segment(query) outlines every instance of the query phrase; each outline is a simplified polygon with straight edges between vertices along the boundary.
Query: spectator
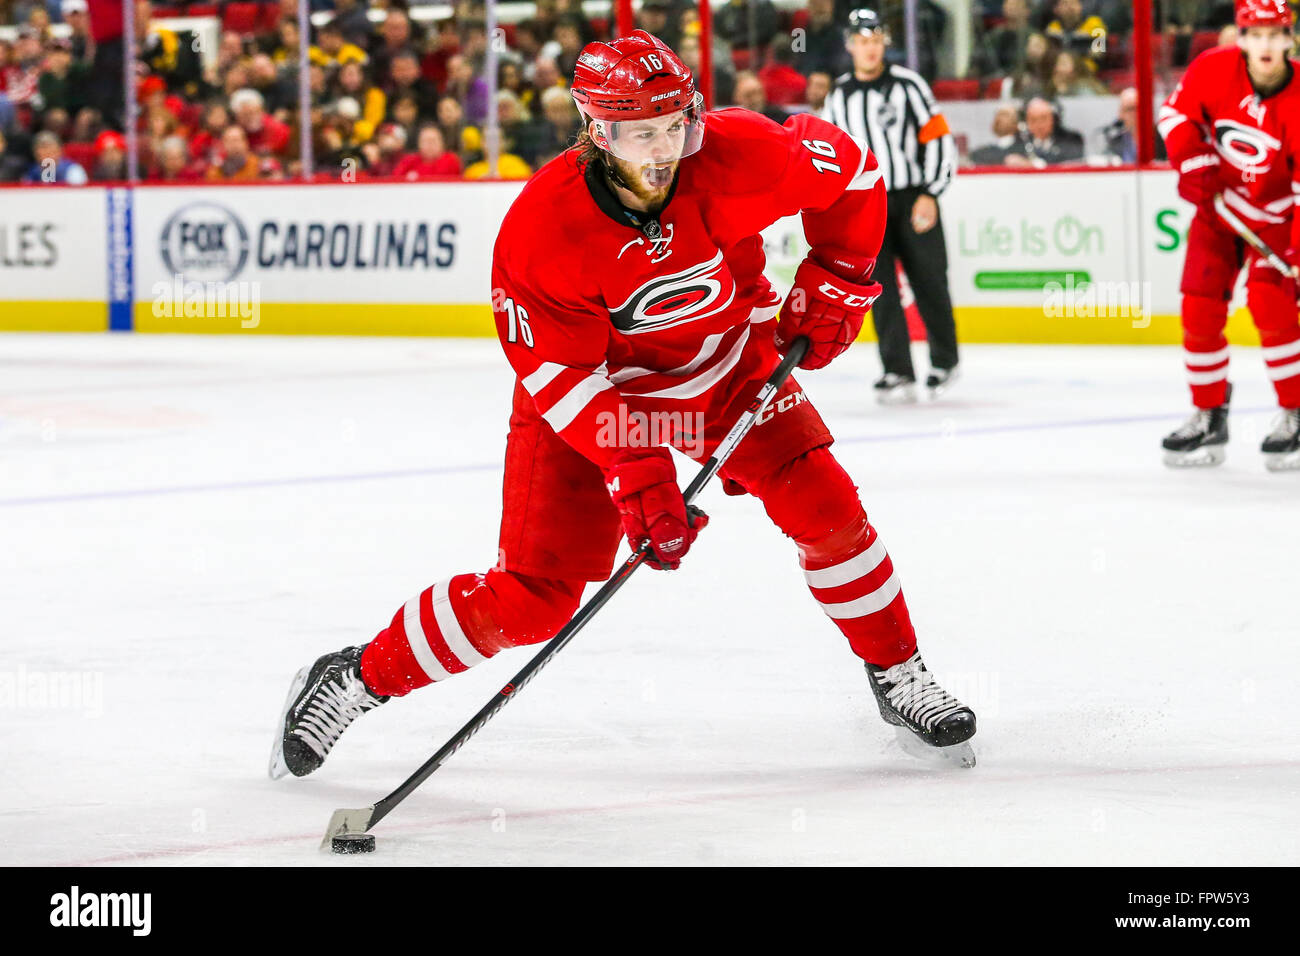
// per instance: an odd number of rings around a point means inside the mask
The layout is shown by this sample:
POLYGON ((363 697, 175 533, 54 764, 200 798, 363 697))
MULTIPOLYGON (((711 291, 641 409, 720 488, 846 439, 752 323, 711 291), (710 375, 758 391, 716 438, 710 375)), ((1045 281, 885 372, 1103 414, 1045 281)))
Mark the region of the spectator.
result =
POLYGON ((389 99, 390 106, 388 120, 403 130, 405 143, 413 141, 422 119, 418 103, 414 94, 404 93, 389 99))
POLYGON ((780 28, 779 15, 771 0, 729 0, 726 4, 714 12, 714 28, 717 34, 727 41, 733 49, 748 48, 760 50, 766 47, 780 28))
POLYGON ((402 157, 396 166, 393 175, 397 178, 412 181, 459 175, 461 171, 461 165, 457 155, 446 150, 442 134, 436 125, 426 125, 420 129, 417 142, 417 151, 402 157))
POLYGON ((540 123, 534 122, 516 95, 504 90, 497 93, 498 122, 503 150, 517 155, 532 167, 544 146, 545 131, 540 123))
POLYGON ((59 108, 72 113, 84 106, 85 94, 86 67, 74 61, 71 45, 67 40, 55 40, 50 44, 44 65, 44 71, 39 75, 38 86, 43 109, 59 108))
POLYGON ((346 181, 354 181, 358 171, 363 168, 365 160, 362 142, 355 134, 355 126, 361 115, 361 106, 354 98, 345 96, 336 101, 324 110, 322 121, 314 127, 316 139, 314 152, 319 159, 317 167, 321 171, 338 170, 340 178, 346 181))
POLYGON ((513 60, 500 60, 498 67, 498 81, 497 85, 499 90, 508 90, 522 99, 525 93, 529 89, 524 78, 521 65, 513 60))
POLYGON ((1019 112, 1015 104, 1003 103, 996 108, 992 126, 992 131, 995 138, 994 142, 971 151, 969 158, 972 164, 978 166, 998 166, 1005 165, 1007 156, 1015 151, 1023 159, 1023 151, 1019 151, 1019 112))
MULTIPOLYGON (((286 156, 290 138, 290 131, 287 125, 266 114, 262 95, 252 89, 247 88, 236 91, 229 100, 235 123, 242 128, 246 136, 246 148, 258 156, 286 156)), ((223 147, 227 141, 223 134, 223 147)))
MULTIPOLYGON (((517 180, 530 178, 532 170, 519 156, 503 151, 498 158, 495 178, 507 180, 517 180)), ((488 161, 485 157, 469 165, 464 174, 464 178, 468 180, 476 180, 491 177, 488 161)))
POLYGON ((293 18, 286 17, 281 19, 277 27, 277 41, 271 51, 272 60, 279 66, 292 68, 298 63, 300 37, 297 20, 293 18))
POLYGON ((30 163, 12 149, 7 141, 4 130, 0 127, 0 183, 11 183, 21 181, 30 163))
POLYGON ((751 71, 743 71, 737 75, 735 90, 736 103, 741 107, 761 114, 779 124, 784 124, 791 114, 780 108, 767 103, 763 85, 756 74, 751 71))
MULTIPOLYGON (((463 136, 467 126, 463 108, 458 100, 453 96, 445 96, 439 99, 436 110, 436 124, 443 136, 446 146, 459 154, 462 150, 463 136)), ((415 137, 408 130, 408 142, 414 141, 415 137)))
POLYGON ((1101 18, 1094 15, 1085 17, 1081 0, 1056 0, 1053 9, 1056 17, 1046 26, 1045 34, 1061 50, 1074 53, 1085 60, 1095 72, 1099 59, 1106 49, 1107 29, 1101 18))
POLYGON ((1075 54, 1067 50, 1059 53, 1055 60, 1052 73, 1051 92, 1053 98, 1065 97, 1105 95, 1109 93, 1108 89, 1093 77, 1086 66, 1081 66, 1081 61, 1075 54))
POLYGON ((295 72, 290 78, 282 74, 269 54, 258 52, 250 60, 248 66, 251 87, 262 95, 268 111, 282 121, 291 109, 296 106, 298 94, 295 72), (285 81, 289 78, 293 79, 293 84, 285 81))
POLYGON ((803 103, 807 82, 806 78, 794 68, 792 45, 789 36, 783 34, 774 37, 768 47, 768 55, 764 64, 758 71, 759 78, 763 85, 766 101, 780 106, 785 106, 803 103))
POLYGON ((385 91, 390 99, 405 96, 412 96, 416 103, 419 117, 422 121, 432 119, 435 115, 438 93, 433 83, 422 75, 419 59, 413 50, 404 50, 394 55, 390 62, 390 68, 385 91))
POLYGON ((820 114, 824 108, 833 84, 833 79, 829 73, 822 71, 814 71, 808 75, 807 86, 805 92, 805 103, 810 111, 820 114))
POLYGON ((1020 135, 1020 146, 1032 165, 1038 167, 1082 162, 1084 154, 1084 147, 1082 135, 1061 125, 1058 108, 1044 97, 1033 97, 1026 104, 1024 112, 1024 129, 1020 135))
POLYGON ((364 144, 363 149, 367 171, 373 178, 388 178, 394 176, 397 164, 400 160, 407 141, 406 130, 396 123, 387 123, 380 127, 373 142, 364 144))
POLYGON ((97 139, 94 146, 95 164, 90 178, 96 182, 118 182, 127 180, 126 159, 126 143, 122 135, 114 131, 104 131, 97 139))
POLYGON ((368 16, 368 4, 359 0, 333 0, 332 4, 327 3, 326 8, 332 5, 335 15, 334 19, 343 35, 344 41, 362 49, 368 44, 371 34, 371 26, 368 16))
POLYGON ((533 79, 532 70, 532 64, 541 53, 545 38, 536 20, 528 19, 515 25, 515 48, 524 65, 523 70, 525 80, 531 83, 533 79))
POLYGON ((175 32, 157 25, 152 20, 152 6, 149 0, 135 0, 135 23, 138 58, 147 65, 152 74, 162 77, 167 83, 169 89, 180 85, 184 78, 182 67, 180 40, 175 32))
POLYGON ((438 22, 435 34, 430 43, 430 49, 423 56, 420 62, 422 76, 436 88, 441 88, 446 83, 448 59, 459 51, 460 39, 455 19, 446 19, 438 22))
POLYGON ((190 154, 193 160, 205 167, 217 163, 222 134, 231 122, 229 111, 223 102, 214 101, 204 109, 199 129, 190 142, 190 154))
POLYGON ((673 0, 644 0, 636 17, 637 27, 651 34, 664 42, 676 51, 680 40, 677 24, 673 23, 671 15, 674 7, 673 0))
POLYGON ((851 61, 846 49, 843 24, 836 14, 835 0, 808 0, 809 17, 803 40, 803 51, 796 60, 797 69, 807 77, 816 72, 825 72, 833 78, 851 69, 851 61))
MULTIPOLYGON (((937 52, 942 44, 942 38, 947 24, 948 14, 932 0, 917 0, 917 72, 928 82, 933 81, 937 68, 937 52)), ((891 65, 906 66, 906 51, 903 39, 907 34, 903 21, 903 4, 897 4, 884 15, 888 26, 887 35, 898 38, 898 44, 890 47, 888 55, 891 65)))
POLYGON ((443 93, 455 96, 461 103, 468 121, 473 124, 481 123, 487 117, 487 103, 488 91, 486 82, 481 77, 474 74, 473 68, 468 58, 462 54, 457 54, 448 60, 448 81, 443 93))
POLYGON ((56 134, 43 130, 34 137, 33 142, 34 163, 23 178, 24 182, 32 184, 50 184, 83 185, 87 183, 88 177, 84 168, 62 156, 62 146, 56 134))
POLYGON ((1217 47, 1234 47, 1238 45, 1238 31, 1235 23, 1230 23, 1222 27, 1218 34, 1217 43, 1217 47))
POLYGON ((63 0, 61 7, 63 21, 70 30, 69 40, 74 61, 89 70, 90 56, 93 45, 91 39, 89 10, 87 0, 63 0))
POLYGON ((389 76, 391 60, 395 55, 417 46, 419 41, 416 37, 408 14, 403 9, 391 8, 388 12, 378 31, 378 46, 372 45, 371 59, 375 75, 382 77, 389 76))
MULTIPOLYGON (((713 99, 709 105, 713 107, 734 103, 735 76, 730 55, 726 50, 725 43, 715 36, 712 65, 713 83, 713 99)), ((688 32, 683 36, 677 51, 684 64, 698 77, 701 70, 698 25, 696 30, 688 32)))
POLYGON ((345 40, 343 31, 337 20, 331 20, 317 30, 317 45, 310 47, 309 52, 310 61, 326 68, 334 67, 346 62, 366 63, 369 59, 362 48, 345 40))
POLYGON ((536 159, 535 168, 545 164, 574 145, 583 125, 568 91, 553 87, 542 92, 541 99, 544 133, 541 146, 536 159))
MULTIPOLYGON (((1125 164, 1137 163, 1137 147, 1136 132, 1138 109, 1138 96, 1136 88, 1130 87, 1123 90, 1119 97, 1118 118, 1103 129, 1108 156, 1112 161, 1125 164)), ((1163 138, 1154 136, 1154 151, 1156 159, 1162 160, 1167 158, 1163 138)))
POLYGON ((106 124, 114 128, 122 129, 122 114, 124 102, 124 56, 122 0, 87 0, 91 34, 94 52, 88 89, 92 105, 98 109, 106 124))
POLYGON ((1003 96, 1022 100, 1032 96, 1047 95, 1050 91, 1051 77, 1056 55, 1046 37, 1040 33, 1031 33, 1026 41, 1025 53, 1023 66, 1009 78, 1010 82, 1003 85, 1003 96))
MULTIPOLYGON (((361 116, 356 119, 352 134, 358 142, 365 142, 371 138, 386 114, 387 102, 384 92, 370 82, 363 65, 353 62, 341 66, 336 75, 334 89, 335 98, 350 97, 360 105, 361 116)), ((418 60, 408 52, 406 59, 413 77, 418 79, 418 60)))
POLYGON ((1004 0, 1002 7, 1003 22, 985 35, 984 41, 990 66, 994 71, 1012 75, 1024 68, 1026 43, 1031 32, 1029 0, 1004 0))
POLYGON ((578 56, 585 44, 583 35, 586 24, 582 18, 571 14, 566 14, 558 19, 553 35, 559 48, 555 58, 557 67, 562 75, 571 76, 575 70, 578 56))
POLYGON ((85 143, 93 143, 104 127, 103 118, 99 111, 92 107, 86 107, 78 111, 73 120, 70 142, 85 143))
MULTIPOLYGON (((240 125, 231 123, 222 133, 220 156, 218 162, 207 169, 205 179, 211 182, 244 182, 257 181, 263 178, 263 164, 250 149, 249 142, 244 130, 240 125)), ((268 167, 267 172, 271 171, 273 167, 268 167)))
POLYGON ((40 41, 35 30, 25 26, 20 29, 7 65, 0 72, 0 89, 11 105, 24 117, 23 126, 30 128, 28 114, 40 105, 39 86, 42 60, 43 56, 40 41))

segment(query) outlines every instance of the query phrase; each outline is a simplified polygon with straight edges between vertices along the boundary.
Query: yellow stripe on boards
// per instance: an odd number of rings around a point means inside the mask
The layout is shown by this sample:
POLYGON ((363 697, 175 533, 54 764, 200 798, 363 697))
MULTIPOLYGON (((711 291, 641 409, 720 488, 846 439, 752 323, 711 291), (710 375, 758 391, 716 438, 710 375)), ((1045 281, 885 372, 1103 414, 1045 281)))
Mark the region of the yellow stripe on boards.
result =
POLYGON ((108 329, 108 312, 106 304, 101 301, 57 301, 35 300, 28 301, 0 300, 0 331, 47 331, 102 332, 108 329))
POLYGON ((496 333, 490 306, 486 304, 267 303, 261 303, 252 317, 246 317, 233 308, 225 310, 227 314, 176 316, 156 315, 152 302, 137 302, 135 310, 136 331, 154 333, 244 334, 373 335, 469 337, 494 337, 496 333))

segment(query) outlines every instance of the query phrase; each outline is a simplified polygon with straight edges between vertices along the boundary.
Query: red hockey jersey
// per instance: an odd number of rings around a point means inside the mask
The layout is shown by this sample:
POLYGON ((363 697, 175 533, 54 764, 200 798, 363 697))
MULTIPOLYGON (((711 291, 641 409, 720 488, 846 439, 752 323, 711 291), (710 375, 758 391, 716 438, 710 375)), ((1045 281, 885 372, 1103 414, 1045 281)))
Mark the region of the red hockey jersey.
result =
POLYGON ((528 182, 507 213, 493 250, 493 307, 500 340, 522 386, 551 427, 582 454, 604 467, 614 455, 602 422, 625 421, 628 412, 700 413, 710 423, 737 398, 741 386, 768 373, 776 360, 772 338, 781 300, 766 279, 760 230, 785 216, 802 213, 805 233, 812 247, 835 246, 875 257, 885 228, 885 194, 876 162, 866 145, 819 118, 802 113, 781 126, 749 110, 730 109, 709 113, 702 149, 682 160, 672 193, 658 217, 639 216, 621 207, 594 168, 579 169, 573 149, 547 164, 528 182))
POLYGON ((1278 92, 1260 98, 1249 79, 1244 53, 1237 46, 1212 49, 1197 57, 1158 113, 1157 127, 1166 144, 1173 168, 1210 148, 1219 156, 1225 203, 1246 221, 1257 226, 1287 222, 1300 194, 1300 88, 1300 62, 1291 59, 1291 78, 1278 92))

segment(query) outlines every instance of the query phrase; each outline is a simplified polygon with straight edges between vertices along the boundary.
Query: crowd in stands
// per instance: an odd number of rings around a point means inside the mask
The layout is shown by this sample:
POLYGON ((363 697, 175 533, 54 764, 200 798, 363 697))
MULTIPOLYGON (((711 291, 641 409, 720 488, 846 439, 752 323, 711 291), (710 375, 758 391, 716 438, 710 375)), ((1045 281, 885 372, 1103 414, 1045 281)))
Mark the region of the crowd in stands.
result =
MULTIPOLYGON (((581 125, 566 85, 584 43, 611 35, 612 19, 585 16, 579 0, 535 0, 524 19, 506 17, 497 38, 489 40, 482 0, 454 0, 451 16, 435 21, 415 16, 402 0, 309 0, 319 22, 305 41, 298 31, 298 0, 158 4, 134 0, 138 61, 134 66, 141 179, 165 182, 242 182, 300 176, 300 43, 308 43, 308 93, 314 170, 320 178, 394 178, 406 180, 489 176, 484 124, 491 110, 500 125, 498 176, 521 179, 571 145, 581 125), (176 28, 177 16, 217 18, 215 50, 204 50, 201 33, 176 28), (492 103, 484 71, 491 41, 497 54, 497 92, 492 103)), ((1059 119, 1058 98, 1122 92, 1118 119, 1106 139, 1122 162, 1134 157, 1130 3, 1117 0, 970 0, 971 44, 963 78, 938 77, 952 15, 930 0, 918 0, 917 65, 940 99, 1000 99, 994 120, 995 144, 974 151, 971 161, 1010 165, 1038 165, 1077 161, 1083 150, 1059 119)), ((126 179, 121 0, 0 0, 0 25, 17 28, 0 41, 0 181, 81 183, 126 179)), ((736 104, 782 122, 794 111, 821 108, 835 77, 849 68, 843 31, 852 0, 804 0, 796 9, 766 0, 729 0, 713 11, 713 106, 736 104)), ((1183 64, 1206 47, 1233 40, 1218 28, 1232 19, 1232 0, 1158 0, 1158 51, 1167 63, 1183 64)), ((636 24, 666 40, 698 74, 701 36, 697 7, 691 0, 643 0, 636 24)), ((894 35, 890 58, 904 60, 903 0, 883 0, 877 6, 894 35)))

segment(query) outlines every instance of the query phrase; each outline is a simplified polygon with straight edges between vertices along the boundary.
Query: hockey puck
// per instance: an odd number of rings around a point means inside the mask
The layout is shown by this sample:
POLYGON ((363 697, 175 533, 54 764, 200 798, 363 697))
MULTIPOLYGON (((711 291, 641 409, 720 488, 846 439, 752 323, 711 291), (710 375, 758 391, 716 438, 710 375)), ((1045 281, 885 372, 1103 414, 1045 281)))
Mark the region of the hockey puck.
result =
POLYGON ((331 848, 333 853, 340 854, 372 853, 375 849, 375 838, 372 834, 364 833, 342 834, 331 839, 331 848))

